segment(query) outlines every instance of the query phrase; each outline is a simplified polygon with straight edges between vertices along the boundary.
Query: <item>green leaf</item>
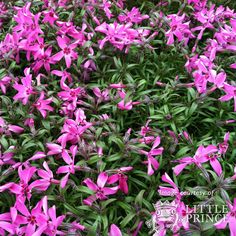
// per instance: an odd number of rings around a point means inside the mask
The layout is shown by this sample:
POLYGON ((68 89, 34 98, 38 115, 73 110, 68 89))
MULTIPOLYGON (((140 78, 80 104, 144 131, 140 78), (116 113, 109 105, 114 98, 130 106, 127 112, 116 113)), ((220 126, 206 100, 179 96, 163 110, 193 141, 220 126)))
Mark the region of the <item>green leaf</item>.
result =
POLYGON ((122 220, 120 226, 121 224, 121 228, 123 228, 137 215, 134 213, 130 213, 122 220))

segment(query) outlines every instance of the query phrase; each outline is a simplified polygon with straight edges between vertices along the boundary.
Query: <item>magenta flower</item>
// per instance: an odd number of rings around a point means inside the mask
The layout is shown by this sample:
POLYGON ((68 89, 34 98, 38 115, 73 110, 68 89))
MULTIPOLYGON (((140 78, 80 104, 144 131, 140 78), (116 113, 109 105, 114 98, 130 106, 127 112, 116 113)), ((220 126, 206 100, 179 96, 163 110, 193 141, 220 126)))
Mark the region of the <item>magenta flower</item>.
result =
POLYGON ((215 229, 225 229, 228 223, 229 227, 230 233, 231 236, 235 236, 236 234, 236 202, 236 198, 234 198, 234 202, 232 206, 232 204, 228 202, 228 205, 229 211, 226 216, 219 221, 215 224, 213 225, 217 228, 215 229))
POLYGON ((146 126, 142 126, 141 128, 140 135, 142 135, 144 138, 148 132, 151 131, 151 128, 148 126, 151 121, 152 120, 148 120, 145 125, 146 126))
POLYGON ((217 147, 213 145, 210 145, 205 148, 204 149, 201 155, 202 155, 201 158, 202 163, 209 161, 210 164, 214 170, 217 174, 219 176, 220 176, 222 172, 222 168, 220 162, 218 160, 219 154, 216 152, 218 152, 218 148, 217 147))
POLYGON ((62 58, 63 56, 65 59, 67 68, 70 68, 71 66, 72 60, 78 59, 77 58, 77 53, 73 50, 77 47, 77 43, 75 43, 69 44, 70 40, 69 38, 65 37, 63 38, 58 36, 57 39, 57 41, 59 46, 62 50, 53 56, 52 59, 56 61, 60 61, 62 58))
POLYGON ((119 90, 118 92, 121 99, 122 99, 117 105, 117 107, 121 110, 130 110, 134 107, 132 106, 135 105, 140 104, 140 102, 133 102, 132 100, 128 100, 126 96, 126 94, 123 90, 119 90))
POLYGON ((126 102, 125 100, 121 100, 117 105, 117 107, 121 110, 132 110, 133 106, 133 102, 132 101, 128 101, 126 102))
POLYGON ((17 13, 18 14, 14 16, 14 20, 18 23, 17 24, 13 29, 13 31, 18 32, 19 35, 26 38, 30 41, 34 41, 39 35, 39 34, 43 34, 43 32, 40 28, 39 24, 39 20, 41 13, 34 15, 30 12, 30 7, 31 3, 27 3, 23 8, 18 8, 17 13))
POLYGON ((51 143, 47 143, 46 145, 49 150, 47 154, 48 155, 55 155, 60 154, 64 152, 65 152, 65 147, 63 147, 57 144, 51 143))
POLYGON ((14 146, 10 146, 7 151, 6 150, 3 154, 1 151, 1 144, 0 147, 0 166, 6 165, 10 165, 15 164, 15 161, 12 159, 14 155, 14 151, 15 147, 14 146))
POLYGON ((103 0, 103 9, 105 13, 109 20, 110 18, 111 20, 112 15, 113 16, 111 12, 110 7, 112 6, 110 1, 106 0, 103 0))
POLYGON ((173 14, 168 16, 168 18, 172 21, 168 24, 170 25, 170 29, 166 32, 166 35, 168 39, 167 42, 168 45, 170 45, 174 43, 174 36, 176 36, 177 37, 179 42, 184 41, 184 45, 186 46, 187 45, 190 38, 194 38, 196 36, 194 36, 189 28, 189 26, 190 22, 187 22, 183 23, 183 22, 185 18, 185 14, 184 14, 181 16, 175 15, 177 14, 173 14))
POLYGON ((228 143, 230 135, 230 134, 228 131, 224 136, 224 142, 219 144, 218 147, 219 145, 219 153, 221 154, 225 154, 227 152, 229 144, 228 143))
POLYGON ((62 89, 67 89, 68 87, 65 83, 66 80, 68 79, 68 80, 71 84, 73 80, 71 74, 65 70, 63 71, 55 70, 54 69, 51 73, 60 77, 61 77, 60 85, 62 89))
POLYGON ((158 161, 153 156, 162 155, 163 149, 164 151, 163 147, 155 148, 158 146, 159 146, 161 139, 160 141, 160 137, 156 137, 156 138, 150 151, 148 152, 141 150, 140 153, 146 155, 148 160, 143 162, 144 163, 148 165, 148 175, 150 175, 154 174, 154 170, 157 170, 159 166, 159 165, 158 161))
POLYGON ((176 212, 178 216, 178 219, 181 219, 178 223, 174 229, 177 233, 182 226, 185 230, 189 229, 189 221, 190 217, 189 216, 194 210, 185 205, 185 203, 181 201, 177 201, 177 207, 176 212))
POLYGON ((98 102, 107 101, 110 99, 109 95, 109 91, 110 90, 106 89, 103 91, 101 91, 98 87, 94 87, 96 88, 93 88, 93 93, 95 94, 98 99, 99 97, 98 102))
POLYGON ((231 178, 231 179, 236 180, 236 165, 234 168, 234 174, 231 178))
POLYGON ((179 201, 182 197, 181 193, 180 192, 178 187, 177 186, 171 179, 167 173, 165 173, 162 177, 162 181, 163 181, 171 185, 171 189, 170 187, 167 187, 159 186, 159 190, 158 191, 161 196, 175 196, 176 200, 179 201))
POLYGON ((70 156, 67 150, 66 150, 62 153, 62 157, 64 161, 65 161, 67 165, 65 166, 60 166, 57 170, 56 174, 66 173, 66 174, 62 179, 60 184, 61 188, 64 188, 66 185, 68 181, 69 175, 71 174, 75 174, 75 171, 80 169, 80 166, 76 166, 74 163, 75 161, 75 157, 77 153, 77 146, 71 146, 70 149, 71 155, 72 153, 72 159, 70 156))
POLYGON ((12 220, 13 224, 22 226, 19 230, 26 236, 38 235, 41 236, 44 231, 47 227, 47 218, 43 212, 42 211, 42 200, 40 200, 34 208, 30 211, 27 208, 24 202, 18 199, 15 204, 15 206, 11 208, 11 213, 13 218, 12 220))
POLYGON ((6 230, 9 234, 10 235, 15 235, 15 228, 13 224, 11 223, 12 219, 11 218, 11 214, 9 213, 2 213, 4 214, 0 214, 0 235, 4 236, 5 234, 6 236, 5 232, 6 230))
POLYGON ((119 169, 114 171, 118 172, 117 173, 113 175, 108 177, 108 179, 107 183, 110 184, 116 183, 118 180, 119 184, 119 189, 126 194, 128 194, 128 188, 127 181, 128 177, 123 173, 129 171, 130 171, 134 168, 132 167, 122 167, 119 169))
POLYGON ((203 9, 204 8, 205 8, 207 1, 208 0, 188 0, 188 4, 189 4, 193 3, 194 5, 194 9, 199 11, 203 9))
POLYGON ((19 134, 23 132, 25 130, 22 127, 14 125, 8 124, 4 119, 0 117, 0 134, 5 133, 3 134, 10 135, 12 133, 14 133, 19 134))
POLYGON ((109 236, 122 236, 122 234, 119 228, 114 224, 113 223, 110 227, 109 236))
POLYGON ((221 101, 228 101, 232 99, 233 97, 234 101, 234 110, 236 113, 236 86, 228 85, 230 84, 225 83, 223 87, 223 91, 227 94, 218 99, 221 101))
POLYGON ((75 111, 76 120, 70 119, 66 119, 64 123, 63 127, 61 131, 62 135, 59 137, 57 141, 60 142, 63 147, 65 147, 67 142, 71 142, 73 144, 77 144, 80 139, 81 141, 81 138, 84 132, 92 126, 92 123, 88 122, 83 118, 83 120, 81 120, 81 112, 75 111))
POLYGON ((16 82, 13 86, 14 89, 18 91, 18 93, 12 98, 15 100, 19 100, 25 105, 27 104, 29 99, 30 95, 35 94, 34 89, 32 86, 32 75, 30 73, 30 68, 26 68, 24 71, 25 77, 24 76, 21 80, 22 84, 18 84, 18 82, 16 82))
POLYGON ((0 89, 1 89, 3 94, 6 94, 6 88, 11 84, 9 83, 13 80, 8 76, 6 76, 0 79, 0 89))
POLYGON ((107 199, 107 195, 115 194, 118 190, 119 188, 118 186, 114 187, 104 187, 108 180, 108 176, 106 172, 101 172, 98 177, 97 182, 97 184, 96 184, 89 178, 86 179, 82 182, 86 184, 88 188, 94 192, 94 195, 92 195, 86 199, 82 201, 84 202, 84 204, 91 206, 94 201, 98 199, 100 200, 104 200, 107 199))
POLYGON ((138 8, 134 7, 130 10, 132 11, 128 11, 124 14, 120 14, 118 17, 119 21, 122 22, 126 22, 126 23, 128 22, 135 23, 139 24, 140 23, 144 20, 149 18, 149 16, 147 15, 141 15, 141 14, 138 8))
POLYGON ((52 9, 48 11, 45 11, 43 12, 44 16, 44 18, 42 22, 44 23, 48 23, 47 22, 51 25, 54 25, 54 23, 57 19, 58 21, 58 17, 52 9))
POLYGON ((211 166, 218 175, 221 175, 222 171, 222 168, 218 160, 219 155, 218 154, 218 149, 217 147, 213 145, 210 145, 205 148, 204 146, 200 146, 197 150, 194 156, 195 157, 185 157, 179 160, 176 161, 180 163, 181 163, 173 168, 175 174, 178 175, 180 174, 187 165, 195 164, 198 168, 202 168, 202 163, 209 161, 211 166))
POLYGON ((43 65, 44 67, 48 74, 49 72, 50 74, 51 67, 50 69, 50 64, 56 64, 55 60, 54 62, 51 56, 52 51, 52 47, 48 47, 45 52, 44 50, 43 53, 38 56, 37 59, 34 64, 33 69, 36 74, 37 74, 40 69, 41 69, 43 65))
POLYGON ((109 88, 110 86, 110 88, 119 89, 126 88, 127 86, 121 83, 117 83, 119 84, 110 84, 109 88))
POLYGON ((226 73, 224 72, 220 72, 218 75, 215 70, 211 70, 210 73, 211 76, 209 76, 208 81, 214 83, 214 84, 216 87, 221 89, 224 85, 226 80, 226 73))
MULTIPOLYGON (((143 42, 138 31, 132 28, 131 29, 132 23, 123 24, 119 24, 116 22, 110 24, 106 24, 105 22, 95 28, 95 32, 96 31, 100 32, 106 35, 99 43, 99 48, 101 49, 104 47, 105 43, 109 41, 110 43, 120 50, 124 50, 122 49, 126 47, 125 53, 126 52, 128 52, 128 47, 129 49, 130 45, 134 43, 139 44, 143 44, 143 42)), ((145 35, 148 32, 144 31, 145 35)))
POLYGON ((83 231, 84 229, 85 231, 85 226, 84 226, 79 223, 75 221, 70 224, 70 228, 68 232, 74 234, 75 234, 77 230, 83 231))
POLYGON ((196 71, 193 73, 194 83, 195 87, 196 87, 198 92, 201 93, 205 93, 207 90, 207 84, 209 76, 208 74, 204 75, 201 71, 196 71))
POLYGON ((73 111, 74 111, 77 105, 78 99, 82 97, 84 94, 84 89, 80 87, 74 88, 69 88, 61 79, 61 86, 63 90, 62 91, 58 93, 58 97, 64 101, 69 103, 68 104, 67 109, 73 111))
POLYGON ((52 98, 44 99, 45 95, 46 94, 42 91, 39 98, 33 105, 41 114, 44 117, 42 118, 46 118, 47 114, 47 111, 51 111, 55 110, 49 105, 52 101, 52 98))
POLYGON ((62 215, 57 217, 56 213, 56 209, 55 205, 50 208, 48 208, 48 202, 47 204, 48 199, 46 195, 42 200, 42 204, 43 212, 46 217, 47 221, 47 226, 45 230, 43 231, 46 235, 50 235, 54 236, 59 235, 64 235, 64 233, 62 231, 58 230, 58 227, 61 226, 62 223, 65 217, 65 215, 62 215))
POLYGON ((18 199, 25 199, 26 196, 28 200, 31 198, 31 192, 34 187, 34 183, 33 181, 30 185, 29 182, 30 180, 36 171, 37 170, 35 167, 31 167, 25 168, 23 171, 22 166, 19 166, 18 170, 18 174, 20 179, 20 182, 17 184, 13 182, 10 182, 0 187, 0 192, 4 191, 8 189, 9 190, 16 195, 17 195, 18 199))
POLYGON ((230 68, 236 69, 236 63, 234 63, 230 65, 230 68))
POLYGON ((193 32, 198 31, 199 31, 198 37, 197 38, 198 40, 202 39, 203 34, 204 32, 207 28, 212 29, 214 29, 213 23, 215 20, 215 16, 214 5, 212 5, 212 6, 209 10, 205 8, 200 11, 195 13, 195 18, 203 25, 199 26, 198 26, 192 29, 193 32))
POLYGON ((38 170, 37 173, 40 178, 42 179, 36 180, 32 183, 32 187, 41 191, 46 191, 51 184, 58 184, 61 182, 58 180, 54 179, 53 173, 50 169, 46 161, 45 163, 44 161, 43 166, 45 170, 41 169, 38 170))

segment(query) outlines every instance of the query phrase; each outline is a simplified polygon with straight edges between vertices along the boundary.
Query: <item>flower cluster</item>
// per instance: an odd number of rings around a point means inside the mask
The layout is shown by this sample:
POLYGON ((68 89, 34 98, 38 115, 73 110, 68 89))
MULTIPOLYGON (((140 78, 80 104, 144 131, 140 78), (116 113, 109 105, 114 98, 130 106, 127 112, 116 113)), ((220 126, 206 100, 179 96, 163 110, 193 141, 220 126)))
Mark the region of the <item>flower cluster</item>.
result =
MULTIPOLYGON (((234 76, 236 65, 236 13, 232 10, 235 4, 228 6, 210 4, 207 0, 169 1, 146 1, 142 3, 122 0, 93 0, 81 1, 59 0, 33 0, 0 2, 0 210, 0 235, 50 235, 108 235, 112 236, 131 235, 136 236, 148 231, 144 222, 154 216, 152 204, 158 199, 174 198, 178 217, 185 219, 171 228, 173 235, 181 235, 183 230, 189 233, 193 229, 201 234, 206 228, 189 220, 188 215, 194 211, 188 207, 187 201, 225 203, 229 209, 226 219, 211 223, 214 230, 230 228, 231 236, 236 235, 234 224, 236 220, 236 204, 233 183, 236 179, 234 140, 235 135, 236 87, 234 76), (214 192, 212 197, 195 200, 183 198, 181 188, 207 190, 214 192), (230 100, 234 100, 234 113, 231 105, 230 100), (169 186, 162 186, 163 182, 169 186)), ((167 235, 171 229, 163 221, 157 220, 160 235, 167 235)))

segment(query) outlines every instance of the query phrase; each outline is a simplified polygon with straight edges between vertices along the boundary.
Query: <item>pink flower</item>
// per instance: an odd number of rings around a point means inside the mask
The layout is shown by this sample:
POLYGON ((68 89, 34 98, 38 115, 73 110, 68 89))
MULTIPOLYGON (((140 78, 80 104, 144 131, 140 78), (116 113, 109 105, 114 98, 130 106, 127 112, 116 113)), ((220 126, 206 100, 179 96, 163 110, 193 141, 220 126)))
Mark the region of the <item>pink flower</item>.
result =
POLYGON ((97 101, 101 102, 104 101, 108 101, 110 99, 109 96, 109 92, 106 88, 104 91, 101 91, 98 87, 94 87, 96 88, 93 88, 93 93, 100 99, 97 101))
POLYGON ((38 111, 42 114, 43 118, 46 118, 47 114, 47 111, 51 111, 55 110, 49 105, 52 101, 52 98, 44 99, 45 95, 46 94, 42 91, 39 98, 33 105, 38 111))
POLYGON ((165 187, 159 186, 159 190, 158 191, 161 196, 175 196, 175 197, 178 202, 182 197, 182 196, 180 192, 178 187, 177 186, 171 179, 167 173, 165 173, 162 177, 162 181, 163 181, 171 185, 171 189, 170 187, 165 187))
POLYGON ((210 145, 206 147, 200 146, 197 150, 193 158, 191 157, 185 157, 176 161, 181 163, 173 168, 175 174, 178 175, 182 172, 182 171, 187 165, 194 164, 200 168, 203 166, 201 164, 206 162, 208 161, 211 163, 210 164, 216 173, 220 176, 222 172, 222 168, 218 160, 219 154, 218 156, 218 151, 217 147, 213 145, 210 145))
POLYGON ((126 93, 122 90, 118 91, 120 98, 122 98, 122 99, 117 105, 117 107, 121 110, 130 110, 134 107, 132 106, 135 105, 140 104, 140 102, 134 102, 131 100, 129 100, 127 101, 126 93))
POLYGON ((0 79, 0 89, 1 89, 3 94, 6 94, 6 88, 9 86, 12 79, 8 76, 6 76, 0 79))
POLYGON ((37 57, 37 59, 34 64, 33 69, 36 74, 37 74, 39 70, 40 70, 43 65, 45 69, 49 74, 51 69, 50 66, 50 64, 56 64, 55 60, 54 62, 51 56, 52 51, 52 47, 48 47, 45 52, 44 50, 41 54, 37 57))
POLYGON ((122 84, 123 83, 120 83, 116 84, 110 84, 110 86, 108 87, 116 89, 126 88, 126 85, 122 84))
POLYGON ((42 211, 42 200, 40 200, 34 208, 30 211, 27 208, 24 202, 18 199, 16 200, 15 206, 11 208, 11 213, 13 218, 12 221, 15 225, 23 226, 19 230, 26 236, 39 235, 39 236, 43 233, 47 226, 47 218, 43 212, 42 211))
POLYGON ((218 152, 218 148, 217 147, 213 145, 210 145, 205 148, 204 148, 202 153, 200 154, 202 155, 201 158, 202 163, 209 161, 212 167, 217 174, 219 176, 220 176, 222 172, 222 168, 219 161, 218 160, 219 154, 216 152, 218 152))
POLYGON ((236 113, 236 86, 228 85, 230 84, 225 83, 223 87, 223 91, 227 94, 218 99, 221 101, 228 101, 232 99, 233 97, 234 101, 234 110, 236 113))
POLYGON ((86 179, 82 182, 86 184, 88 188, 92 190, 94 193, 94 195, 92 195, 83 201, 84 203, 85 204, 91 206, 94 201, 98 199, 103 200, 107 199, 107 195, 115 194, 119 188, 118 186, 114 187, 104 187, 107 182, 108 178, 108 176, 106 172, 101 172, 98 177, 97 182, 97 184, 96 184, 89 178, 86 179))
POLYGON ((57 144, 51 143, 47 143, 46 145, 49 150, 50 151, 46 154, 49 155, 55 155, 60 154, 65 152, 65 147, 63 147, 57 144))
POLYGON ((211 70, 210 73, 211 76, 209 76, 208 81, 214 83, 214 84, 216 87, 221 89, 223 86, 224 88, 224 86, 226 79, 226 73, 224 72, 220 72, 218 75, 215 70, 211 70))
POLYGON ((119 24, 116 22, 110 24, 106 24, 105 22, 95 28, 95 32, 96 31, 100 32, 106 35, 99 43, 99 48, 102 49, 107 41, 108 41, 114 46, 120 50, 123 50, 123 48, 126 48, 125 52, 128 52, 128 47, 129 49, 130 45, 134 43, 139 44, 143 44, 143 40, 140 36, 145 36, 150 33, 148 32, 150 31, 143 31, 143 33, 139 32, 131 27, 132 23, 123 24, 119 24))
POLYGON ((151 128, 148 126, 151 120, 148 120, 145 125, 146 126, 142 126, 141 129, 140 133, 144 138, 148 132, 151 131, 151 128))
POLYGON ((148 152, 141 150, 140 153, 146 155, 148 159, 149 160, 143 162, 148 165, 148 175, 150 175, 154 174, 154 170, 157 170, 159 166, 159 165, 158 161, 152 156, 162 155, 163 149, 164 151, 163 147, 156 148, 160 143, 160 137, 156 137, 156 138, 150 151, 148 152))
POLYGON ((8 189, 18 197, 18 199, 25 199, 26 196, 28 200, 31 198, 31 192, 34 186, 34 182, 33 181, 30 185, 29 182, 30 180, 36 171, 37 169, 34 167, 30 167, 26 168, 23 170, 21 165, 18 169, 18 173, 20 180, 21 181, 17 184, 16 184, 12 182, 7 183, 7 184, 0 187, 0 192, 8 189))
POLYGON ((132 167, 121 167, 120 169, 116 170, 117 173, 111 176, 109 176, 107 183, 110 184, 116 183, 118 180, 119 184, 119 189, 126 194, 128 194, 128 189, 127 180, 128 178, 125 174, 124 176, 124 172, 130 171, 134 168, 132 167))
POLYGON ((212 6, 209 10, 205 8, 200 11, 195 13, 195 18, 203 25, 199 26, 198 26, 192 29, 193 32, 198 31, 200 31, 197 38, 198 40, 202 39, 203 34, 204 32, 207 28, 212 29, 214 29, 213 23, 215 20, 215 14, 214 9, 215 5, 212 5, 212 6))
POLYGON ((15 235, 15 228, 13 224, 11 223, 12 219, 11 218, 11 214, 9 213, 2 213, 4 214, 0 214, 0 235, 5 235, 5 231, 6 231, 11 235, 15 235))
POLYGON ((31 95, 35 93, 34 90, 34 88, 32 86, 32 75, 30 73, 30 68, 26 68, 24 71, 25 77, 24 76, 21 80, 22 84, 18 84, 18 82, 16 82, 13 86, 13 88, 17 90, 19 92, 12 98, 15 100, 19 100, 25 105, 27 104, 30 96, 31 95))
POLYGON ((48 204, 47 201, 48 199, 46 195, 42 200, 42 202, 43 212, 46 217, 47 221, 47 226, 45 230, 43 231, 45 234, 54 236, 59 235, 64 235, 64 233, 62 231, 58 230, 58 227, 61 226, 62 223, 65 217, 65 215, 62 215, 57 217, 56 213, 56 209, 55 205, 50 208, 48 208, 48 204))
POLYGON ((26 39, 21 40, 19 44, 19 48, 25 51, 26 51, 26 57, 29 62, 31 58, 30 57, 32 53, 35 61, 37 59, 41 56, 44 55, 45 51, 45 47, 46 47, 44 42, 44 38, 40 37, 39 36, 36 40, 32 41, 30 41, 26 39))
POLYGON ((70 224, 70 228, 68 232, 74 234, 75 234, 77 230, 81 231, 85 230, 85 226, 84 226, 79 223, 75 221, 70 224))
POLYGON ((221 154, 225 154, 227 151, 229 144, 228 143, 230 134, 228 131, 224 136, 224 142, 219 144, 219 153, 221 154))
POLYGON ((32 157, 27 160, 28 161, 36 160, 41 159, 46 157, 45 153, 43 152, 38 151, 38 152, 35 153, 32 157))
POLYGON ((132 110, 133 106, 133 102, 131 101, 129 101, 125 102, 125 100, 121 100, 117 105, 117 107, 121 110, 132 110))
POLYGON ((62 157, 64 161, 65 161, 67 165, 65 166, 60 166, 57 170, 56 174, 66 173, 66 175, 62 178, 60 186, 63 188, 65 187, 68 181, 69 175, 71 174, 75 174, 75 170, 79 170, 80 168, 80 166, 76 166, 74 163, 75 161, 75 157, 77 153, 77 146, 71 146, 70 149, 71 155, 72 153, 72 159, 70 156, 67 150, 66 150, 62 153, 62 157))
POLYGON ((48 23, 47 22, 51 25, 54 25, 54 23, 57 19, 58 21, 58 17, 52 9, 48 11, 45 11, 43 12, 44 16, 44 18, 42 22, 44 23, 48 23))
POLYGON ((207 90, 207 84, 209 76, 208 74, 204 75, 201 71, 195 71, 193 74, 194 81, 195 87, 196 87, 198 92, 201 93, 205 93, 207 90))
POLYGON ((230 65, 230 68, 236 69, 236 63, 234 63, 230 65))
POLYGON ((14 146, 10 146, 7 151, 6 150, 3 154, 1 151, 1 144, 0 147, 0 166, 6 165, 10 165, 15 164, 15 162, 12 158, 14 155, 14 151, 15 147, 14 146))
POLYGON ((14 125, 8 124, 4 119, 0 117, 0 134, 3 133, 7 135, 10 135, 12 132, 18 134, 22 133, 25 130, 22 127, 14 125))
POLYGON ((18 32, 19 35, 28 39, 28 41, 33 41, 40 35, 38 34, 43 34, 43 32, 40 28, 39 24, 39 20, 41 13, 34 15, 30 12, 30 7, 31 3, 27 3, 23 8, 18 8, 17 11, 17 15, 14 16, 14 20, 18 23, 17 24, 13 29, 14 32, 18 32))
POLYGON ((140 23, 144 20, 149 18, 149 16, 147 15, 141 15, 141 14, 138 8, 134 7, 130 10, 132 11, 128 11, 124 14, 120 14, 118 17, 119 21, 122 22, 130 22, 139 24, 140 23))
POLYGON ((236 180, 236 165, 234 168, 234 174, 231 178, 231 179, 236 180))
POLYGON ((60 61, 62 58, 63 56, 65 59, 67 68, 70 68, 72 60, 78 59, 77 58, 77 53, 73 50, 77 47, 77 43, 75 43, 69 44, 70 40, 69 38, 65 37, 63 38, 58 36, 57 39, 58 44, 59 46, 62 50, 53 56, 52 59, 56 61, 60 61))
POLYGON ((236 198, 234 198, 234 202, 232 206, 232 204, 228 202, 228 205, 229 211, 226 216, 216 223, 213 225, 217 228, 215 229, 225 229, 228 223, 229 227, 231 236, 235 236, 236 234, 236 202, 236 198))
POLYGON ((173 15, 169 15, 168 17, 171 21, 169 25, 170 25, 171 29, 166 32, 167 39, 168 37, 167 44, 170 45, 174 43, 174 36, 176 36, 180 42, 183 41, 185 46, 187 45, 190 38, 195 38, 195 36, 194 36, 189 28, 189 26, 190 22, 187 22, 183 23, 183 22, 185 18, 185 14, 184 14, 181 16, 175 15, 177 14, 171 14, 173 15))
POLYGON ((55 70, 54 69, 51 73, 60 77, 61 77, 60 85, 62 89, 67 89, 68 87, 65 83, 66 80, 68 79, 68 80, 71 84, 73 80, 71 74, 65 70, 63 71, 55 70))
POLYGON ((110 18, 111 20, 112 15, 113 16, 110 10, 111 5, 112 6, 110 1, 106 0, 103 0, 103 9, 105 13, 109 20, 110 18))
POLYGON ((62 135, 56 140, 61 143, 63 147, 65 147, 67 142, 71 142, 73 144, 77 144, 81 139, 84 132, 92 126, 92 123, 86 121, 85 119, 86 117, 81 120, 81 117, 82 113, 77 111, 75 112, 76 120, 70 119, 66 119, 64 123, 63 127, 61 131, 62 135))
POLYGON ((61 81, 61 86, 63 86, 62 91, 58 93, 58 97, 64 101, 69 102, 68 106, 67 107, 68 110, 74 111, 77 105, 77 102, 79 98, 83 97, 85 92, 83 88, 79 87, 75 88, 69 88, 66 84, 61 81))
POLYGON ((38 170, 37 173, 39 177, 41 177, 42 178, 33 182, 32 187, 37 189, 41 191, 46 191, 51 184, 58 184, 61 182, 58 180, 54 179, 53 173, 50 169, 46 161, 45 163, 44 161, 43 166, 45 170, 41 169, 38 170))
POLYGON ((199 11, 203 9, 206 5, 207 4, 207 0, 188 0, 188 4, 189 4, 193 3, 194 5, 194 9, 199 11))
POLYGON ((119 228, 114 224, 113 223, 110 227, 109 236, 122 236, 122 234, 119 228))

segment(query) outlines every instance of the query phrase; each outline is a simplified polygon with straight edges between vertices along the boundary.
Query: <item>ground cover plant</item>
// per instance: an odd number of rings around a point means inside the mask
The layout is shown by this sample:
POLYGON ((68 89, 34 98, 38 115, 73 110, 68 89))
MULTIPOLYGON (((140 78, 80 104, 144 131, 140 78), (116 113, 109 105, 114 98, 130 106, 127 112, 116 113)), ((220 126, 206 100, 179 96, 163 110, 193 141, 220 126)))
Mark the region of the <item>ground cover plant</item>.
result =
POLYGON ((211 1, 203 0, 109 0, 26 0, 0 2, 0 235, 24 235, 28 236, 53 235, 107 235, 111 236, 130 235, 236 235, 236 170, 235 166, 236 150, 235 130, 236 118, 236 85, 235 81, 236 59, 236 2, 232 0, 211 1), (158 215, 165 205, 175 211, 170 218, 158 215))

